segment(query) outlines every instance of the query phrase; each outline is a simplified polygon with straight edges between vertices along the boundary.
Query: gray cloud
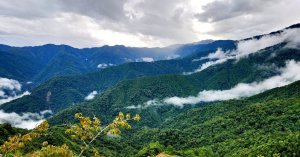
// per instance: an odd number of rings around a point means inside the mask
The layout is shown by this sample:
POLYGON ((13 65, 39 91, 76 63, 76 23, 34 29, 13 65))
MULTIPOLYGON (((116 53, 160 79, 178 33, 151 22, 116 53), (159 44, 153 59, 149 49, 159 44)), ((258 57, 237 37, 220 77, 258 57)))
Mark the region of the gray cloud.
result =
POLYGON ((20 46, 25 45, 38 45, 47 43, 62 44, 68 44, 77 47, 89 47, 93 46, 123 44, 129 46, 165 46, 171 44, 193 42, 209 38, 215 39, 220 38, 239 38, 268 32, 275 29, 280 29, 290 24, 298 22, 299 18, 295 16, 290 16, 292 11, 295 15, 300 13, 298 10, 299 1, 292 0, 282 1, 276 0, 276 2, 269 0, 253 0, 249 1, 243 0, 213 0, 207 1, 189 0, 185 1, 179 0, 101 0, 53 0, 49 1, 45 0, 25 0, 21 1, 15 0, 0 0, 0 37, 1 43, 20 46))
POLYGON ((281 29, 289 25, 300 22, 300 17, 294 16, 290 16, 300 14, 298 7, 300 5, 300 1, 296 0, 286 0, 282 1, 278 0, 216 0, 203 7, 204 11, 196 16, 200 21, 204 22, 208 22, 213 26, 213 30, 209 32, 210 34, 225 38, 235 39, 239 39, 249 37, 255 35, 266 33, 272 31, 281 29))
POLYGON ((79 47, 97 46, 107 44, 111 45, 118 44, 123 44, 131 46, 160 46, 175 43, 180 43, 182 40, 189 41, 197 40, 196 36, 189 26, 193 17, 188 10, 189 3, 186 4, 178 0, 174 1, 162 0, 149 1, 135 0, 105 0, 101 1, 93 0, 88 0, 84 1, 78 0, 66 0, 62 1, 58 0, 49 1, 41 0, 28 0, 20 2, 16 0, 8 1, 0 0, 0 30, 1 32, 0 39, 3 39, 3 43, 15 45, 31 45, 42 44, 51 42, 57 44, 63 43, 79 47))
POLYGON ((211 22, 215 22, 228 19, 239 16, 247 15, 251 14, 255 12, 263 12, 267 7, 271 7, 276 3, 280 1, 281 0, 216 0, 204 6, 203 8, 205 12, 198 14, 199 20, 204 21, 211 22))

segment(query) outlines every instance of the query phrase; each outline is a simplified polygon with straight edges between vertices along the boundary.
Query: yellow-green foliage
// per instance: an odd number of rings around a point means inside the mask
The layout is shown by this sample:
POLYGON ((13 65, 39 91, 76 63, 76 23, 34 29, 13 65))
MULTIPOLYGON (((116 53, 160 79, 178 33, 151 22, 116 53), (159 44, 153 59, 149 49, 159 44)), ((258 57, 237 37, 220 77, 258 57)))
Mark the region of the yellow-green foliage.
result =
POLYGON ((102 134, 104 134, 108 133, 114 135, 119 135, 121 132, 120 128, 130 129, 131 125, 128 123, 130 120, 139 121, 141 117, 139 116, 141 115, 136 114, 134 118, 131 119, 131 118, 130 114, 126 114, 126 118, 122 112, 119 112, 118 116, 116 116, 112 123, 104 127, 101 127, 101 123, 99 119, 98 118, 94 116, 92 121, 89 117, 84 117, 81 113, 77 113, 75 114, 75 118, 79 120, 79 124, 71 125, 69 129, 66 130, 66 133, 71 135, 72 140, 78 140, 82 142, 83 146, 79 155, 77 156, 80 156, 87 150, 93 151, 94 155, 97 156, 98 152, 96 148, 92 147, 91 149, 90 147, 91 143, 99 136, 102 134))
POLYGON ((83 146, 81 148, 80 154, 76 155, 65 143, 61 146, 48 145, 47 141, 42 142, 42 149, 38 150, 25 154, 23 153, 22 149, 33 140, 38 138, 44 133, 48 131, 49 125, 47 121, 42 122, 39 126, 28 133, 23 135, 19 134, 8 138, 8 140, 3 143, 0 148, 0 157, 14 156, 15 157, 19 156, 38 157, 67 157, 80 156, 86 151, 92 152, 95 157, 100 157, 100 154, 96 148, 90 146, 95 139, 101 135, 106 135, 107 133, 114 134, 121 134, 121 128, 129 129, 132 127, 128 122, 132 120, 137 122, 142 118, 138 114, 131 118, 130 114, 126 114, 126 117, 121 111, 115 119, 114 119, 112 123, 104 127, 101 127, 101 123, 99 119, 94 116, 92 120, 88 117, 84 117, 81 113, 76 113, 75 118, 79 120, 79 124, 74 124, 69 127, 65 132, 71 135, 71 139, 79 143, 81 142, 83 146))
POLYGON ((39 137, 41 133, 42 133, 48 130, 49 125, 47 121, 43 121, 38 127, 34 129, 29 133, 23 135, 19 134, 16 135, 8 138, 8 140, 4 142, 0 149, 0 153, 3 154, 4 157, 8 156, 10 154, 20 154, 19 149, 24 148, 25 144, 26 144, 30 142, 34 139, 39 137))
POLYGON ((61 146, 57 146, 49 145, 45 146, 45 145, 43 142, 44 147, 42 147, 42 149, 38 151, 36 151, 30 154, 29 154, 25 156, 32 157, 63 157, 71 157, 75 156, 73 152, 69 148, 66 144, 65 144, 61 146))

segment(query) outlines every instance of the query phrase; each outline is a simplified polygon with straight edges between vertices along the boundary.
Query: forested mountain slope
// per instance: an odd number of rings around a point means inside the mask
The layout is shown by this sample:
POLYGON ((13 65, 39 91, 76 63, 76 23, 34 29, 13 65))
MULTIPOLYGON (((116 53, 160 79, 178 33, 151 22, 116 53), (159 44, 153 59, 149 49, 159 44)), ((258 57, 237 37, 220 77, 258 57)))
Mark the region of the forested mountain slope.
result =
MULTIPOLYGON (((126 47, 121 45, 111 46, 106 46, 91 48, 86 48, 80 49, 65 45, 57 45, 49 44, 40 46, 22 47, 13 47, 5 45, 0 45, 0 77, 18 80, 21 83, 26 85, 26 82, 31 82, 33 87, 40 84, 53 77, 69 74, 79 74, 100 71, 100 70, 109 66, 117 65, 128 62, 144 61, 160 60, 177 57, 184 57, 199 51, 211 48, 205 44, 200 43, 198 44, 192 44, 182 45, 175 47, 153 48, 140 48, 126 47)), ((228 41, 229 44, 234 41, 228 41)))
MULTIPOLYGON (((210 53, 215 52, 220 47, 226 50, 234 49, 236 44, 232 41, 216 41, 207 45, 202 45, 200 50, 190 56, 184 57, 186 58, 151 62, 138 62, 128 63, 103 69, 99 72, 92 73, 81 75, 72 75, 53 78, 32 90, 31 95, 23 97, 14 101, 1 105, 0 108, 8 112, 12 112, 13 111, 18 113, 23 112, 37 112, 50 109, 54 112, 57 112, 75 103, 82 102, 87 95, 93 91, 101 92, 121 81, 127 79, 132 79, 147 76, 154 76, 164 74, 180 74, 187 71, 191 71, 199 67, 205 60, 198 62, 192 62, 193 59, 206 56, 210 53), (48 100, 47 102, 47 95, 51 93, 48 100)), ((194 52, 195 47, 193 49, 194 52)))
MULTIPOLYGON (((241 82, 246 83, 263 80, 279 74, 278 68, 285 66, 287 60, 291 60, 300 61, 300 53, 299 49, 287 48, 284 43, 260 51, 260 52, 238 60, 230 60, 222 64, 216 65, 197 73, 189 75, 166 75, 150 77, 146 77, 133 80, 123 81, 112 88, 99 95, 94 99, 72 107, 60 112, 51 119, 51 122, 57 124, 66 122, 71 119, 61 117, 69 117, 77 112, 81 112, 88 115, 95 114, 99 116, 103 119, 110 119, 113 115, 121 110, 133 111, 131 109, 126 109, 127 107, 132 106, 144 105, 147 101, 155 99, 161 99, 174 96, 184 97, 192 95, 196 95, 199 91, 213 89, 218 90, 229 89, 241 82)), ((138 109, 134 111, 139 112, 144 116, 144 125, 152 126, 156 126, 169 117, 182 111, 175 107, 169 106, 158 107, 154 106, 146 109, 138 109)))
POLYGON ((184 156, 197 156, 197 154, 207 154, 203 156, 257 156, 261 155, 266 156, 278 155, 283 156, 300 156, 300 83, 299 81, 284 87, 277 88, 249 98, 242 100, 234 100, 211 104, 206 106, 193 109, 173 117, 166 121, 156 128, 149 128, 145 127, 134 133, 129 138, 123 137, 126 144, 128 140, 132 140, 129 145, 140 148, 143 143, 154 142, 159 142, 162 146, 156 143, 152 147, 146 147, 139 152, 140 156, 146 156, 151 154, 155 150, 165 151, 169 154, 184 156))
MULTIPOLYGON (((190 109, 179 109, 181 112, 170 117, 156 127, 150 127, 138 125, 134 125, 132 129, 127 131, 123 130, 122 136, 114 137, 107 136, 99 138, 93 146, 97 148, 103 155, 110 157, 116 156, 125 157, 131 156, 142 157, 154 156, 162 152, 167 154, 185 157, 198 157, 203 156, 207 157, 226 156, 257 156, 262 155, 267 157, 276 155, 285 156, 299 156, 300 141, 300 80, 289 85, 282 87, 273 89, 257 95, 241 100, 232 100, 214 103, 190 109)), ((49 144, 58 145, 65 143, 69 145, 75 152, 79 149, 78 143, 70 142, 70 137, 64 133, 64 127, 60 126, 52 126, 46 135, 33 142, 33 145, 28 146, 24 151, 29 151, 37 148, 38 142, 47 140, 49 144)), ((147 117, 143 116, 141 122, 145 121, 147 117)))

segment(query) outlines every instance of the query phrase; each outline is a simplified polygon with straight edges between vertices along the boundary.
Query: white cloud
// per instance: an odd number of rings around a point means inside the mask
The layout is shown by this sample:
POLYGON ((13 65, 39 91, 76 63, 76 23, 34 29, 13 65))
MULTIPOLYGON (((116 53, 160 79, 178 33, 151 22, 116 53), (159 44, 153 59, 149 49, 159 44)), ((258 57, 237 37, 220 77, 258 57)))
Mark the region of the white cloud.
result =
POLYGON ((133 105, 126 107, 126 109, 145 109, 152 106, 160 106, 165 105, 158 100, 159 99, 153 99, 155 100, 150 100, 146 102, 142 105, 135 105, 137 106, 133 105))
POLYGON ((173 55, 168 56, 164 59, 169 60, 175 59, 180 57, 180 55, 175 54, 173 55))
POLYGON ((153 62, 155 60, 153 58, 149 57, 144 57, 140 59, 144 62, 153 62))
POLYGON ((45 115, 49 114, 52 115, 53 114, 52 110, 45 110, 40 112, 41 115, 45 115))
POLYGON ((274 88, 279 87, 290 84, 291 83, 300 80, 300 63, 293 60, 287 62, 285 67, 281 69, 280 70, 281 74, 280 75, 271 77, 260 82, 254 82, 249 84, 243 83, 241 83, 230 89, 226 90, 206 90, 199 92, 197 96, 191 96, 183 98, 181 97, 175 97, 165 98, 163 101, 164 103, 176 106, 182 107, 187 104, 196 104, 202 102, 220 101, 224 100, 237 99, 245 97, 248 97, 265 91, 274 88))
POLYGON ((237 45, 237 50, 233 52, 236 56, 237 58, 241 58, 253 53, 259 52, 259 50, 264 49, 268 47, 276 45, 285 41, 289 41, 290 40, 294 41, 294 36, 299 36, 300 34, 300 29, 287 29, 289 30, 285 30, 282 33, 274 35, 266 35, 259 39, 254 39, 242 41, 239 41, 237 45))
POLYGON ((0 123, 8 123, 12 124, 12 126, 20 128, 28 129, 32 129, 34 128, 44 121, 46 115, 50 115, 53 114, 51 110, 48 110, 42 111, 39 113, 26 113, 18 114, 14 112, 10 113, 7 113, 2 110, 0 110, 0 123))
POLYGON ((128 109, 139 109, 144 108, 140 105, 136 105, 138 106, 132 105, 125 108, 128 109))
POLYGON ((16 93, 19 93, 21 90, 22 85, 16 80, 5 78, 0 77, 0 105, 11 101, 22 97, 30 94, 28 91, 26 91, 23 93, 19 95, 16 93))
POLYGON ((158 99, 150 100, 142 104, 129 106, 125 109, 145 109, 149 107, 155 106, 172 105, 178 107, 185 107, 183 106, 189 104, 193 105, 198 103, 205 102, 221 101, 233 99, 238 99, 255 95, 274 88, 284 86, 294 82, 300 80, 300 62, 296 62, 293 60, 287 62, 284 68, 279 69, 280 75, 274 76, 259 82, 255 82, 247 84, 245 83, 240 83, 230 89, 226 90, 206 90, 199 92, 197 96, 179 97, 170 97, 159 100, 158 99))
MULTIPOLYGON (((0 99, 0 105, 1 105, 8 102, 12 101, 16 99, 18 99, 24 96, 32 94, 28 91, 25 91, 25 92, 19 95, 16 95, 8 96, 2 99, 0 99)), ((0 93, 1 95, 1 91, 0 93)))
POLYGON ((154 58, 148 57, 144 57, 140 58, 132 59, 124 58, 124 60, 126 60, 128 62, 154 62, 155 61, 154 58))
POLYGON ((209 67, 216 65, 221 64, 229 60, 229 59, 233 59, 236 58, 232 56, 228 56, 228 57, 215 60, 216 61, 209 61, 204 63, 197 69, 192 72, 186 72, 182 73, 185 75, 189 75, 195 73, 200 72, 208 68, 209 67))
POLYGON ((227 57, 227 54, 220 48, 219 47, 215 53, 211 53, 206 57, 202 57, 202 59, 222 59, 227 57))
POLYGON ((114 64, 108 63, 100 63, 102 64, 98 64, 97 67, 98 68, 102 69, 106 68, 110 66, 114 66, 114 64))
POLYGON ((231 59, 239 59, 247 56, 254 53, 258 53, 261 52, 260 50, 276 45, 283 42, 289 42, 288 46, 291 47, 296 47, 300 45, 300 29, 287 29, 282 32, 282 33, 274 35, 266 35, 259 39, 256 39, 242 40, 237 43, 237 47, 236 50, 225 52, 220 49, 213 53, 210 53, 208 56, 193 60, 194 61, 199 61, 204 59, 208 59, 212 60, 201 65, 199 68, 192 72, 187 72, 183 74, 191 74, 202 71, 208 68, 209 67, 216 65, 221 64, 231 59))
POLYGON ((20 91, 21 89, 21 84, 16 80, 5 78, 0 77, 0 90, 5 90, 3 89, 14 91, 12 90, 20 91))
POLYGON ((6 97, 5 92, 0 90, 0 97, 6 97))
POLYGON ((96 91, 92 91, 94 92, 89 93, 89 95, 85 97, 85 100, 91 100, 95 98, 95 96, 99 93, 96 91))

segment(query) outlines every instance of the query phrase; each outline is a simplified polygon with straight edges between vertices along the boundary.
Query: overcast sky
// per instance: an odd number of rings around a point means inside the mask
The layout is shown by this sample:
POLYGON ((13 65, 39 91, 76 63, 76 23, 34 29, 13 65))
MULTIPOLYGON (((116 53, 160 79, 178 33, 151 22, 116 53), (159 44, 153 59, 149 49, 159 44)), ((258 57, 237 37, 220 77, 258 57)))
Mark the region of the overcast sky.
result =
POLYGON ((148 47, 165 46, 174 44, 195 42, 206 39, 239 39, 280 29, 296 23, 300 22, 300 0, 0 0, 0 43, 17 46, 38 45, 50 43, 59 44, 67 44, 76 47, 92 47, 106 45, 144 46, 148 47))

